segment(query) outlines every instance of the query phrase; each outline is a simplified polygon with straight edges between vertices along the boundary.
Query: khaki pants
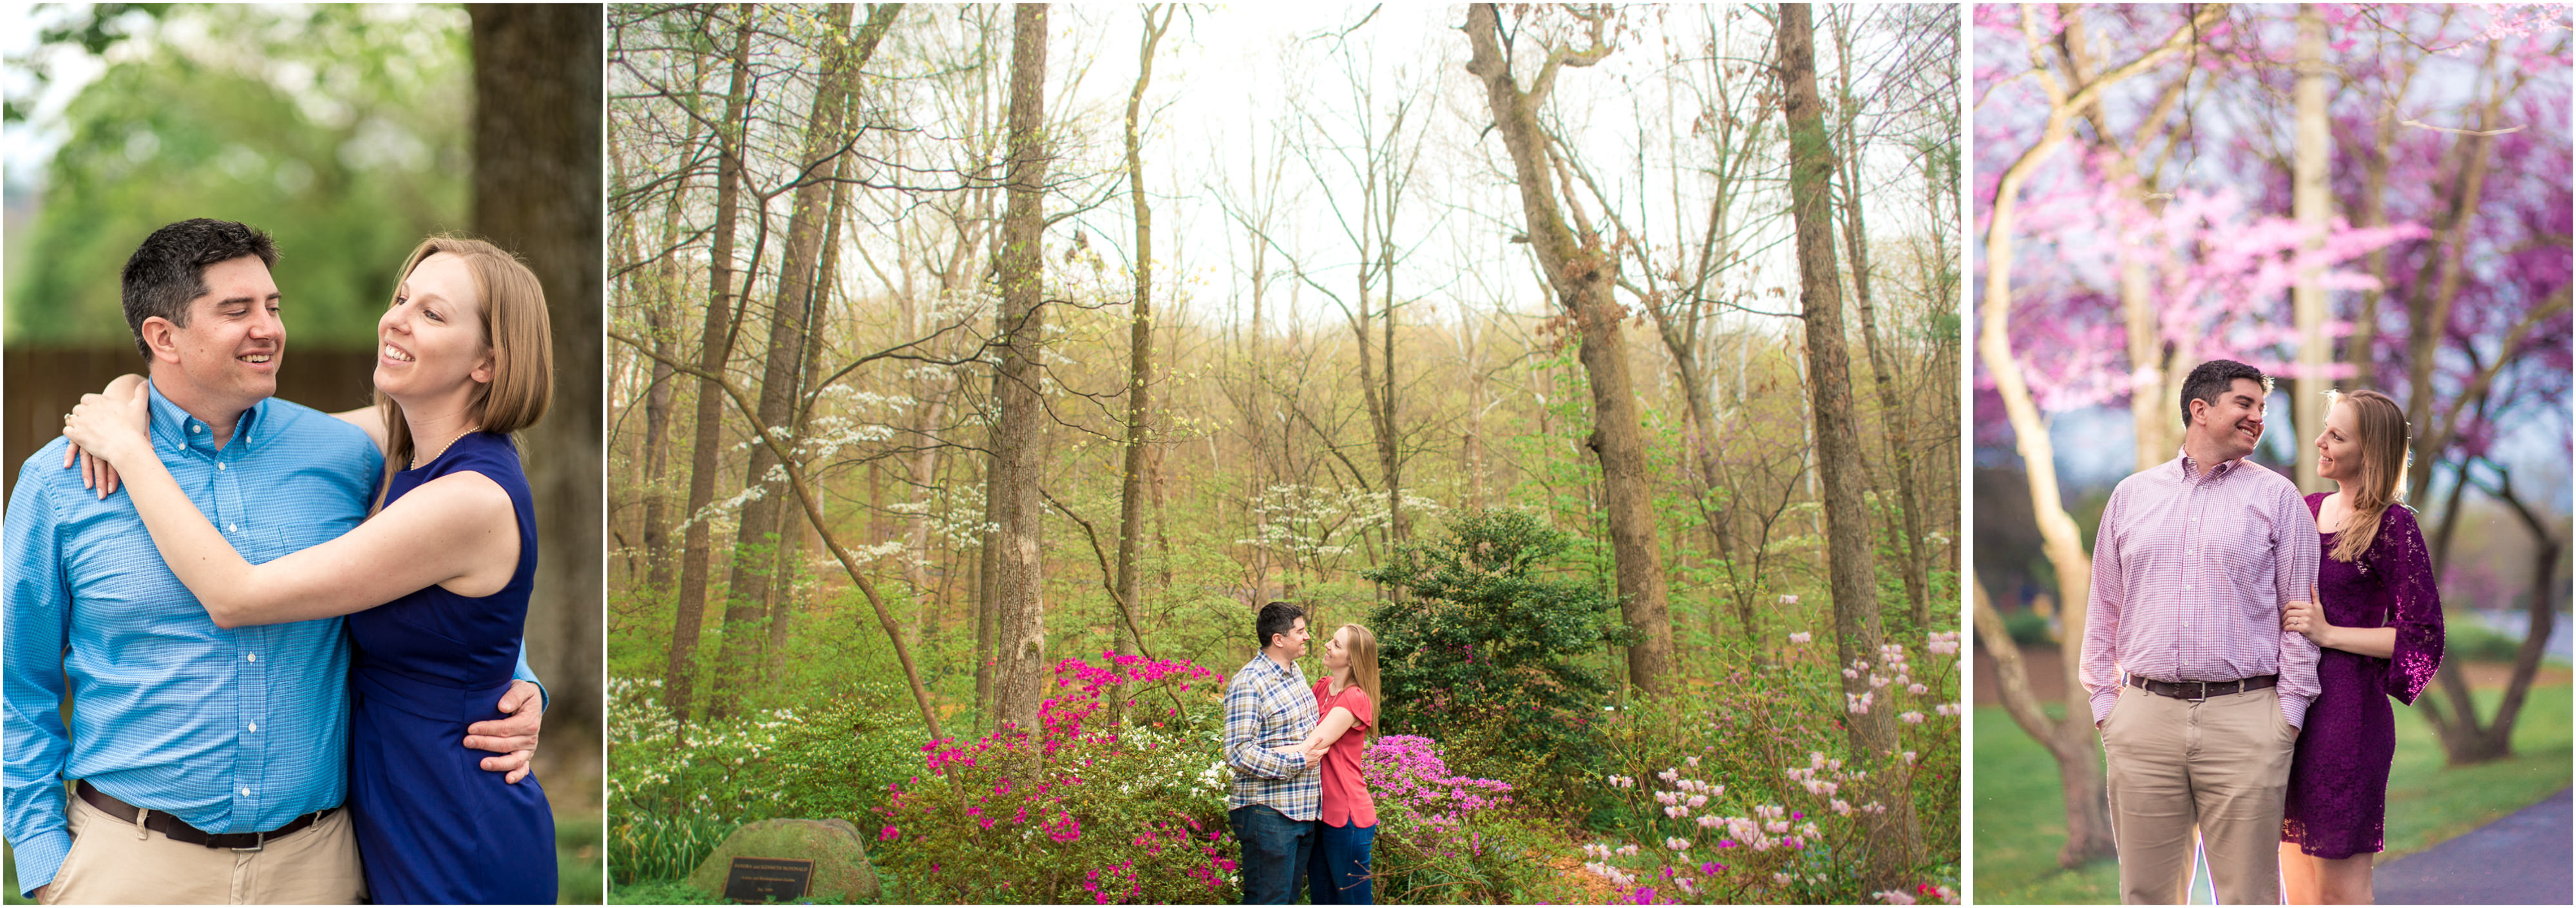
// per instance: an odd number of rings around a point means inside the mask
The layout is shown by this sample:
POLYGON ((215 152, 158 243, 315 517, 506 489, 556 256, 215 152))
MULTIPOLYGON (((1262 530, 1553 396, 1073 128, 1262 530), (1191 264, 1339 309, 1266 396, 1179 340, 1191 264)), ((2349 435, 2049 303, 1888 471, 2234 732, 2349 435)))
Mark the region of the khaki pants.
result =
POLYGON ((174 841, 134 823, 120 821, 75 796, 69 799, 68 828, 75 841, 42 900, 47 904, 350 904, 364 901, 365 889, 355 836, 347 810, 336 810, 307 828, 267 842, 260 851, 236 851, 174 841))
POLYGON ((2194 870, 2194 833, 2197 829, 2220 904, 2278 904, 2281 900, 2277 860, 2287 776, 2296 732, 2281 716, 2277 689, 2263 689, 2190 702, 2124 686, 2102 730, 2111 823, 2118 857, 2121 897, 2126 904, 2183 904, 2194 870))

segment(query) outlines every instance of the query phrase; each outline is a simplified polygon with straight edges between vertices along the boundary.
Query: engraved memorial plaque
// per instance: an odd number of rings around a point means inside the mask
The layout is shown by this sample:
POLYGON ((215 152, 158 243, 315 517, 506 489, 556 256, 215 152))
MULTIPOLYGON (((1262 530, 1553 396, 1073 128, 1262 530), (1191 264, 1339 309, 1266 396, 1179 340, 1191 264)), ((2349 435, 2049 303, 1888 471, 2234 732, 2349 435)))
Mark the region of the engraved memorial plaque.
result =
POLYGON ((794 899, 804 897, 810 884, 813 868, 812 860, 750 857, 739 856, 732 859, 724 884, 723 898, 736 902, 764 902, 794 899))

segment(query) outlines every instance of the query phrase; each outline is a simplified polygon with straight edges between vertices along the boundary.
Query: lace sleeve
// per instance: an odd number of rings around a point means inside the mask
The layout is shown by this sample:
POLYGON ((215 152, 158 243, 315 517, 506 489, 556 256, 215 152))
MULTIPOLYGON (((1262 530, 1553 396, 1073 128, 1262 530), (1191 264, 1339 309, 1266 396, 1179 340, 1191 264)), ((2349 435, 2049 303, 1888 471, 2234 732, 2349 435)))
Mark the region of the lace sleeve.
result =
POLYGON ((2385 678, 2385 693, 2411 705, 2434 677, 2442 659, 2444 642, 2443 613, 2427 548, 2412 510, 2401 506, 2390 506, 2368 556, 2384 571, 2383 577, 2390 600, 2388 625, 2396 630, 2390 669, 2385 678))

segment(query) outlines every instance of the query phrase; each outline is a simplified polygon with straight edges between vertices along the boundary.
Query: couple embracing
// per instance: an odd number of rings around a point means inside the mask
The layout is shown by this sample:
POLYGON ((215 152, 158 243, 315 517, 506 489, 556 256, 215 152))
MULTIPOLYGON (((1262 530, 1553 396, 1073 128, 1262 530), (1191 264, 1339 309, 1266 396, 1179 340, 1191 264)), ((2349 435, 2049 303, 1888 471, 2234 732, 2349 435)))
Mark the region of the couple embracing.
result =
POLYGON ((1373 904, 1369 855, 1377 821, 1362 771, 1362 747, 1376 732, 1375 709, 1379 702, 1378 661, 1373 633, 1358 624, 1344 624, 1326 641, 1322 661, 1327 677, 1309 686, 1296 662, 1309 648, 1310 634, 1302 608, 1274 601, 1258 611, 1255 630, 1263 648, 1230 679, 1225 699, 1224 759, 1233 769, 1228 805, 1230 825, 1241 846, 1241 877, 1246 904, 1292 904, 1302 887, 1313 904, 1373 904))
POLYGON ((537 277, 513 255, 483 241, 433 236, 403 263, 378 326, 377 406, 330 415, 274 398, 286 337, 271 238, 243 223, 197 219, 164 226, 143 242, 123 268, 122 305, 149 379, 122 378, 64 416, 64 435, 24 466, 7 510, 5 821, 22 888, 45 903, 551 902, 557 897, 553 825, 543 789, 527 774, 543 701, 521 645, 537 552, 530 492, 509 434, 540 419, 552 390, 548 317, 537 277))
POLYGON ((2110 812, 2124 904, 2180 904, 2189 894, 2196 830, 2220 903, 2369 903, 2372 854, 2379 853, 2395 736, 2390 696, 2411 704, 2436 672, 2442 655, 2442 616, 2433 571, 2413 512, 2397 502, 2408 461, 2408 425, 2402 409, 2378 391, 2357 391, 2336 397, 2316 438, 2319 476, 2336 482, 2339 491, 2302 496, 2288 479, 2246 461, 2260 443, 2269 379, 2249 365, 2223 360, 2200 364, 2187 377, 2180 402, 2186 435, 2179 458, 2123 480, 2106 506, 2095 542, 2093 583, 2082 651, 2082 677, 2103 742, 2110 812))

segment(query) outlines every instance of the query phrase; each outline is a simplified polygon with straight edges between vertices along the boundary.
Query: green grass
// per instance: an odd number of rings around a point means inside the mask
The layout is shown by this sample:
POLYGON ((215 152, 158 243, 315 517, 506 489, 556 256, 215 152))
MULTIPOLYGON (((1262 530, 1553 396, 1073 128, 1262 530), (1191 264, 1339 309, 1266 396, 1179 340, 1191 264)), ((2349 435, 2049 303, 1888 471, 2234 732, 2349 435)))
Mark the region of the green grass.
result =
MULTIPOLYGON (((2401 707, 2396 710, 2398 741, 2390 783, 2383 861, 2417 852, 2499 818, 2569 786, 2571 755, 2571 689, 2567 684, 2535 687, 2517 719, 2512 758, 2474 766, 2444 769, 2442 750, 2417 710, 2401 707)), ((2116 865, 2107 859, 2070 872, 2055 866, 2065 833, 2063 802, 2055 762, 1998 707, 1977 708, 1973 757, 1975 762, 1974 897, 1979 904, 2109 904, 2118 902, 2116 865)), ((2501 691, 2476 691, 2481 715, 2490 715, 2501 691)))
POLYGON ((597 811, 585 815, 559 813, 556 817, 556 837, 558 856, 558 904, 601 904, 604 891, 602 821, 597 811))

